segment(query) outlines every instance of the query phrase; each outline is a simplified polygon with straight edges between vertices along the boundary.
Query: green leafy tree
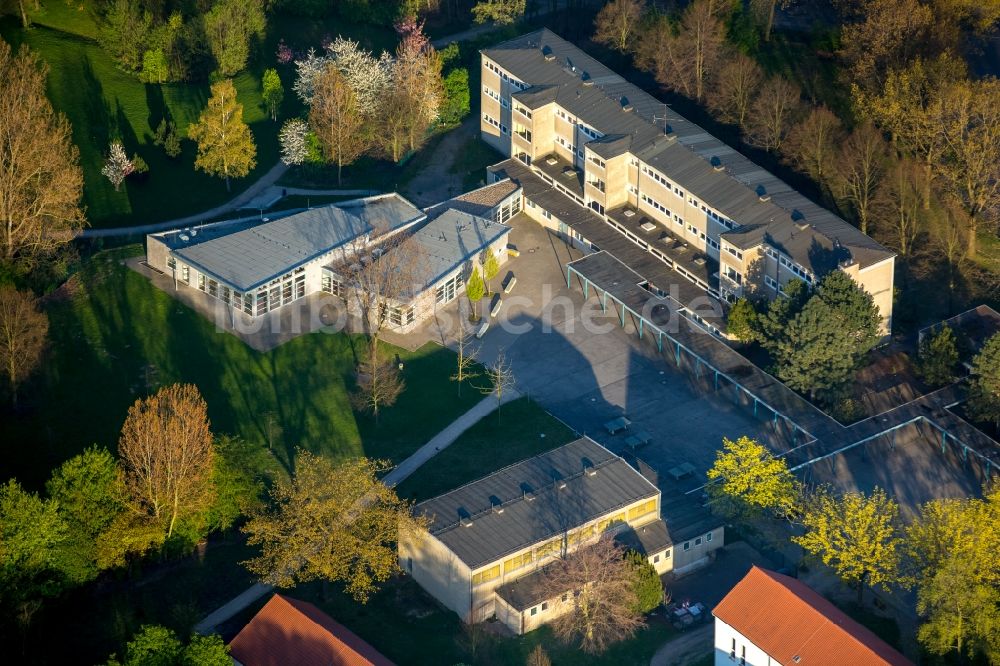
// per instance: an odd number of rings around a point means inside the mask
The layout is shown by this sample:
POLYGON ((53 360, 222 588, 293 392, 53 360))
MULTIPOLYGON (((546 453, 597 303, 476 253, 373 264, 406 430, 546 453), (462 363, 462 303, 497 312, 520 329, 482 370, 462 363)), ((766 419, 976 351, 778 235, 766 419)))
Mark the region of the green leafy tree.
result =
POLYGON ((730 309, 727 318, 727 332, 741 342, 746 343, 753 342, 757 336, 756 331, 758 316, 753 304, 747 298, 740 298, 730 309))
POLYGON ((243 120, 243 108, 236 98, 236 90, 231 80, 226 79, 211 85, 211 96, 197 123, 189 127, 188 134, 198 145, 198 153, 195 163, 195 167, 211 175, 224 178, 228 191, 231 177, 245 177, 256 164, 256 149, 250 129, 243 120))
POLYGON ((166 58, 162 49, 148 49, 143 53, 141 80, 147 83, 153 83, 162 84, 167 78, 169 74, 168 66, 166 58))
POLYGON ((132 72, 139 70, 142 63, 143 53, 143 45, 147 43, 153 22, 153 17, 143 6, 141 0, 111 0, 105 6, 99 20, 98 40, 101 45, 121 66, 132 72))
POLYGON ((792 541, 833 569, 846 583, 856 586, 859 605, 862 601, 865 584, 885 586, 899 581, 900 545, 901 541, 898 530, 898 505, 877 486, 869 497, 859 492, 850 492, 836 498, 828 489, 819 489, 806 504, 802 520, 806 532, 801 536, 793 536, 792 541))
POLYGON ((473 6, 472 11, 475 22, 480 24, 491 21, 499 25, 511 25, 523 17, 526 7, 526 0, 481 0, 473 6))
POLYGON ((106 666, 231 666, 233 661, 229 654, 229 648, 217 634, 205 636, 194 634, 186 646, 171 629, 157 625, 144 625, 126 645, 124 659, 120 660, 113 654, 106 666))
POLYGON ((766 511, 787 514, 795 511, 800 497, 799 484, 788 468, 784 459, 775 457, 767 448, 748 436, 742 436, 737 441, 723 438, 723 450, 717 452, 715 462, 706 474, 709 480, 718 482, 709 484, 707 488, 716 511, 728 516, 750 516, 766 511))
POLYGON ((218 634, 213 634, 207 636, 193 635, 189 643, 184 649, 181 662, 182 666, 232 666, 233 660, 229 653, 229 648, 218 634))
POLYGON ((469 71, 465 68, 455 68, 448 72, 443 81, 444 98, 439 113, 439 120, 444 126, 457 125, 470 111, 469 71))
POLYGON ((959 354, 956 340, 953 330, 948 326, 944 326, 940 331, 924 338, 920 346, 919 352, 918 369, 925 381, 932 386, 943 386, 952 382, 954 378, 959 359, 959 354))
POLYGON ((645 614, 654 610, 663 603, 663 585, 655 569, 644 555, 635 551, 627 551, 626 558, 633 568, 633 581, 632 585, 635 593, 636 603, 636 611, 640 614, 645 614))
POLYGON ((785 296, 776 298, 770 302, 767 311, 758 317, 758 327, 760 331, 760 342, 773 356, 776 352, 777 346, 783 338, 790 322, 800 311, 810 297, 810 293, 805 283, 797 279, 792 279, 784 285, 785 296))
POLYGON ((776 320, 769 322, 775 337, 768 340, 778 376, 792 389, 810 394, 813 399, 822 398, 832 402, 852 380, 867 354, 879 339, 880 314, 871 296, 842 271, 836 270, 828 273, 799 312, 793 316, 782 332, 775 328, 776 320))
POLYGON ((947 559, 943 567, 923 582, 918 591, 917 611, 927 619, 918 629, 918 640, 931 654, 944 655, 951 653, 972 657, 979 653, 987 657, 990 663, 997 663, 987 655, 1000 656, 1000 641, 995 637, 1000 628, 1000 589, 990 585, 985 585, 968 575, 970 564, 959 557, 947 559))
POLYGON ((466 283, 466 295, 472 305, 473 319, 479 319, 478 308, 476 304, 485 297, 485 284, 477 267, 473 266, 471 273, 466 283))
POLYGON ((995 334, 986 342, 981 350, 973 359, 968 400, 968 409, 973 418, 979 421, 993 423, 996 427, 1000 427, 1000 334, 995 334))
POLYGON ((213 501, 199 518, 203 525, 202 531, 229 529, 242 516, 260 509, 262 485, 257 478, 253 466, 253 458, 256 448, 236 437, 222 436, 215 439, 215 454, 211 476, 211 481, 214 491, 213 501))
POLYGON ((217 64, 219 73, 225 77, 233 76, 243 70, 249 57, 251 39, 263 37, 266 25, 266 19, 262 0, 219 0, 204 17, 204 29, 209 48, 217 64))
POLYGON ((500 265, 496 256, 491 250, 487 250, 485 254, 485 260, 483 263, 483 275, 487 294, 492 293, 491 282, 500 272, 500 265))
POLYGON ((378 475, 387 468, 382 462, 359 458, 335 462, 303 451, 298 453, 294 478, 290 481, 279 480, 272 490, 273 508, 256 514, 244 527, 250 545, 260 545, 263 549, 259 556, 245 563, 249 570, 267 582, 284 587, 311 580, 344 582, 346 591, 357 601, 365 603, 378 586, 399 570, 396 544, 401 533, 417 538, 426 521, 411 515, 409 504, 399 499, 393 490, 381 482, 378 475))
POLYGON ((278 110, 283 99, 284 91, 280 78, 276 70, 272 68, 265 71, 262 77, 262 97, 264 102, 273 121, 277 121, 278 110))
POLYGON ((67 564, 75 570, 77 579, 86 580, 94 578, 98 572, 98 540, 127 508, 124 487, 115 458, 108 450, 94 446, 67 461, 55 470, 46 487, 49 497, 58 505, 58 512, 68 528, 66 544, 67 564))

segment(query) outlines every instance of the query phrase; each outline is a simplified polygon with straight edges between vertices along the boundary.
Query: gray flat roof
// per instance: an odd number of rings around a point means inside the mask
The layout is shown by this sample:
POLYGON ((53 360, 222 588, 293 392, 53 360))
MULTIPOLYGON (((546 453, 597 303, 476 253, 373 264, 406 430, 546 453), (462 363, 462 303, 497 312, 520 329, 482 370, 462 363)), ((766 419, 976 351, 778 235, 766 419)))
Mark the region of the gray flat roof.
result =
POLYGON ((436 284, 439 280, 459 266, 472 259, 494 242, 510 232, 510 226, 454 208, 448 208, 415 231, 412 236, 420 249, 427 279, 425 286, 436 284))
POLYGON ((582 438, 563 446, 515 464, 440 496, 418 504, 414 511, 430 517, 429 531, 468 566, 475 569, 536 543, 555 537, 617 509, 658 494, 657 488, 623 460, 589 438, 582 438), (493 509, 493 502, 499 502, 503 510, 500 514, 493 509), (593 474, 585 472, 585 462, 589 462, 593 474))
POLYGON ((311 260, 321 256, 372 230, 391 231, 424 218, 424 213, 400 195, 393 193, 311 209, 275 220, 234 228, 227 233, 191 234, 190 230, 169 232, 155 235, 168 245, 175 255, 199 269, 242 291, 249 291, 311 260))
MULTIPOLYGON (((514 94, 515 98, 536 107, 554 101, 602 134, 618 136, 592 141, 586 145, 605 157, 620 154, 626 147, 644 162, 649 163, 717 211, 756 231, 741 238, 744 242, 767 240, 818 276, 829 270, 831 256, 847 251, 850 259, 865 267, 895 255, 832 212, 815 203, 710 134, 548 29, 541 29, 482 51, 485 55, 531 87, 514 94), (718 172, 710 162, 717 157, 723 168, 718 172), (546 47, 552 58, 548 61, 542 51, 546 47), (762 200, 757 188, 762 188, 766 200, 762 200)), ((734 231, 726 239, 740 246, 734 231)))

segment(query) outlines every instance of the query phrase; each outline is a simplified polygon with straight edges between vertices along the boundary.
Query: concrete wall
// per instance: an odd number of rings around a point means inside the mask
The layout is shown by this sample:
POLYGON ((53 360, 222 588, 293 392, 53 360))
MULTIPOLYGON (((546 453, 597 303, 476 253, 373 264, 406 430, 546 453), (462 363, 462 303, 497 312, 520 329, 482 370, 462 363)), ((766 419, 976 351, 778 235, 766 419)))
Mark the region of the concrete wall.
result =
POLYGON ((894 288, 894 256, 867 268, 863 270, 858 270, 856 275, 851 275, 868 293, 872 294, 874 301, 882 315, 882 324, 881 331, 885 336, 891 332, 894 288))
POLYGON ((431 535, 425 534, 422 539, 416 540, 412 537, 401 537, 398 545, 399 561, 401 568, 410 574, 419 585, 443 605, 457 613, 463 621, 468 622, 470 618, 472 597, 471 592, 471 570, 443 544, 431 535))
POLYGON ((682 575, 698 569, 710 563, 713 553, 724 546, 724 527, 721 525, 703 534, 673 544, 671 554, 670 569, 677 575, 682 575), (688 549, 683 547, 688 543, 688 549))
POLYGON ((714 640, 715 666, 729 666, 744 663, 748 666, 781 666, 776 660, 772 660, 769 656, 732 627, 718 618, 715 618, 715 635, 714 640), (745 662, 741 662, 741 658, 745 658, 745 662), (735 657, 731 657, 734 653, 735 657))

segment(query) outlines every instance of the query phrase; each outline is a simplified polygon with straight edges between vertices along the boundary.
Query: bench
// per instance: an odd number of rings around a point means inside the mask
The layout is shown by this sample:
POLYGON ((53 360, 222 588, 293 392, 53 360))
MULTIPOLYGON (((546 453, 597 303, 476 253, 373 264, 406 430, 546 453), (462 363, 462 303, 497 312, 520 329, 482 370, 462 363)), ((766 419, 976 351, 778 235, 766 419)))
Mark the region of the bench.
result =
POLYGON ((515 258, 519 257, 520 253, 516 246, 512 244, 508 244, 506 249, 509 257, 515 258))
POLYGON ((490 312, 490 317, 496 317, 499 312, 501 308, 502 303, 502 299, 497 295, 492 305, 490 312))
POLYGON ((685 462, 672 468, 668 472, 676 482, 692 474, 696 468, 690 462, 685 462))
POLYGON ((642 430, 630 435, 625 439, 625 443, 630 449, 635 450, 649 444, 652 440, 652 436, 646 431, 642 430))
POLYGON ((486 321, 480 326, 476 332, 475 337, 480 340, 486 333, 490 326, 489 321, 486 321))
POLYGON ((620 417, 604 422, 604 429, 611 435, 613 435, 623 430, 627 429, 631 422, 626 417, 620 417))
POLYGON ((517 279, 511 271, 508 276, 503 285, 503 292, 509 294, 517 283, 517 279))

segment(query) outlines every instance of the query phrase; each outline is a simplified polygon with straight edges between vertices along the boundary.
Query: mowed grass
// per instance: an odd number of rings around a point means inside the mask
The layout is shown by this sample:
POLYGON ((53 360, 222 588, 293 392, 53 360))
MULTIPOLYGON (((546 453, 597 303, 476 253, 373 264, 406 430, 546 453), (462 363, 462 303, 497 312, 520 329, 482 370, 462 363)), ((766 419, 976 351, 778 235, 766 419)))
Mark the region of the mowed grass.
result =
POLYGON ((448 447, 435 456, 432 463, 422 467, 396 487, 399 496, 419 502, 436 496, 502 468, 573 441, 577 436, 574 431, 551 415, 529 398, 523 397, 502 406, 499 416, 494 412, 480 420, 448 447))
POLYGON ((341 34, 358 40, 365 48, 394 50, 396 37, 391 29, 348 23, 333 17, 312 20, 278 14, 270 16, 266 38, 255 46, 247 69, 233 79, 257 148, 256 167, 245 178, 233 179, 229 191, 223 180, 195 170, 196 145, 184 137, 182 155, 172 159, 158 146, 153 145, 153 132, 163 118, 171 118, 183 138, 189 125, 197 120, 209 97, 208 81, 158 85, 141 83, 135 75, 122 71, 96 42, 98 28, 91 15, 75 2, 53 0, 32 14, 33 28, 24 31, 16 17, 9 16, 0 20, 0 36, 16 47, 25 42, 50 68, 48 92, 55 109, 68 116, 85 178, 84 202, 88 219, 93 227, 123 226, 168 220, 197 213, 227 202, 277 164, 279 156, 277 133, 284 119, 304 113, 301 104, 291 89, 295 74, 294 65, 276 65, 275 51, 281 38, 300 54, 311 47, 319 50, 322 39, 341 34), (101 172, 110 140, 121 139, 129 155, 139 154, 151 169, 143 182, 129 178, 118 193, 101 172), (260 96, 260 79, 265 68, 277 68, 286 92, 278 122, 271 121, 260 96))
POLYGON ((388 348, 405 362, 404 377, 408 388, 393 407, 385 409, 377 425, 371 417, 353 412, 349 401, 356 356, 364 341, 346 334, 313 333, 295 339, 267 353, 256 352, 232 335, 216 330, 214 324, 156 288, 120 262, 128 250, 98 255, 48 305, 51 346, 42 368, 24 388, 17 410, 6 404, 1 415, 8 441, 17 443, 5 452, 5 477, 15 476, 30 487, 40 487, 53 468, 94 442, 114 449, 129 406, 138 398, 173 382, 195 383, 207 401, 213 432, 237 435, 249 443, 266 448, 268 422, 281 427, 271 452, 276 467, 292 471, 297 446, 332 457, 362 455, 400 461, 483 397, 471 384, 464 387, 460 399, 457 384, 449 379, 454 370, 454 353, 431 344, 413 352, 388 348))

